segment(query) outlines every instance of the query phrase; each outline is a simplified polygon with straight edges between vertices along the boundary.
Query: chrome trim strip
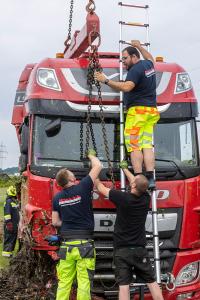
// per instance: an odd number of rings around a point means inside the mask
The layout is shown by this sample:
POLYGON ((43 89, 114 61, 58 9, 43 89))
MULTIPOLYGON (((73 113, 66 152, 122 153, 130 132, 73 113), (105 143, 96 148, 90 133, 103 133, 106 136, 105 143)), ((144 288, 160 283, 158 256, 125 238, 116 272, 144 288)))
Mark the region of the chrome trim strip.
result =
MULTIPOLYGON (((88 105, 86 104, 79 104, 66 100, 68 101, 64 101, 68 104, 69 107, 75 111, 82 112, 87 112, 88 110, 88 105)), ((119 105, 103 105, 103 112, 108 113, 115 114, 119 114, 119 105)), ((167 103, 169 104, 161 105, 160 105, 157 107, 159 112, 161 113, 164 112, 170 107, 171 103, 167 103)), ((100 109, 99 105, 91 105, 91 112, 99 112, 100 110, 100 109)))
MULTIPOLYGON (((115 213, 107 214, 100 214, 96 213, 94 214, 95 224, 95 231, 104 232, 113 232, 116 218, 116 214, 115 213)), ((166 231, 174 231, 176 228, 178 218, 177 213, 165 213, 163 214, 158 214, 158 230, 159 232, 166 231)), ((147 232, 152 232, 152 216, 150 211, 147 216, 145 227, 147 232)))

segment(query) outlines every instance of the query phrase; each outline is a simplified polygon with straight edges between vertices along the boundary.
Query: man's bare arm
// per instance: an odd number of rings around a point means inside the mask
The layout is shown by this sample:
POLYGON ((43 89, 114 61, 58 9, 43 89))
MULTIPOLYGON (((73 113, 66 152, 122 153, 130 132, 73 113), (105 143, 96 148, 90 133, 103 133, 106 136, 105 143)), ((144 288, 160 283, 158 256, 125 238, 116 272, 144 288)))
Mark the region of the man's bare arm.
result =
POLYGON ((98 177, 100 172, 102 168, 102 164, 98 158, 96 156, 89 154, 88 157, 90 159, 92 168, 91 169, 89 173, 90 176, 93 182, 94 183, 97 178, 98 177))
POLYGON ((95 184, 96 187, 99 193, 100 193, 106 197, 109 197, 110 188, 108 188, 102 183, 101 182, 99 179, 96 179, 95 184))
MULTIPOLYGON (((129 92, 134 89, 135 85, 134 82, 131 81, 119 82, 111 80, 109 80, 107 84, 109 86, 114 89, 118 91, 129 92)), ((96 80, 102 83, 106 83, 104 82, 108 79, 107 78, 104 73, 100 72, 95 72, 94 75, 95 80, 96 80)))
POLYGON ((62 223, 62 222, 59 215, 57 211, 52 211, 52 225, 56 227, 61 227, 62 223))
POLYGON ((123 171, 125 174, 130 184, 134 182, 135 178, 135 176, 127 169, 123 169, 123 171))
POLYGON ((126 160, 122 160, 120 163, 119 167, 120 165, 120 167, 124 172, 130 184, 134 182, 135 178, 135 177, 128 169, 128 164, 126 160))
POLYGON ((138 49, 142 55, 144 59, 151 60, 154 64, 154 59, 152 55, 147 50, 141 46, 140 41, 136 40, 132 40, 131 42, 132 46, 138 49))

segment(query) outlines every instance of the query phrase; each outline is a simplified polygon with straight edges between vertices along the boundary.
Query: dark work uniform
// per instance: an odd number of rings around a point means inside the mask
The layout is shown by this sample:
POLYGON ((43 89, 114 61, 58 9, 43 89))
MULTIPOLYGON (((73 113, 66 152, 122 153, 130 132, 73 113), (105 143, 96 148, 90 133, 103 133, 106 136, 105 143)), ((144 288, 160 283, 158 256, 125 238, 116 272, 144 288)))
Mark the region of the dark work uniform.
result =
POLYGON ((140 60, 140 61, 132 66, 129 70, 126 79, 126 81, 130 81, 134 82, 135 86, 135 88, 129 92, 125 92, 124 95, 124 105, 125 103, 127 109, 133 106, 141 106, 156 107, 156 78, 154 66, 151 60, 140 60))
POLYGON ((57 211, 62 221, 61 231, 61 235, 66 235, 69 231, 70 235, 70 238, 72 238, 71 232, 74 231, 76 236, 76 231, 83 230, 88 231, 88 235, 89 233, 93 234, 94 226, 94 219, 92 203, 92 196, 93 182, 89 175, 80 181, 79 185, 74 185, 70 187, 63 190, 56 195, 53 200, 53 211, 57 211))
POLYGON ((15 197, 7 196, 6 200, 4 204, 4 238, 2 255, 8 257, 12 256, 15 246, 17 238, 18 231, 19 217, 19 208, 18 201, 15 197), (7 229, 7 224, 12 222, 13 227, 11 231, 7 229))
POLYGON ((93 240, 94 223, 94 219, 92 203, 92 196, 93 182, 90 176, 88 175, 80 181, 79 185, 74 185, 58 193, 53 200, 53 210, 59 213, 60 218, 62 221, 61 232, 61 236, 63 240, 59 252, 60 260, 57 267, 58 278, 59 280, 56 300, 68 300, 70 295, 71 286, 75 277, 77 277, 78 286, 77 299, 87 300, 91 299, 90 288, 94 273, 95 265, 95 252, 93 240))
POLYGON ((109 198, 116 206, 116 210, 117 214, 114 231, 114 245, 115 253, 114 251, 115 272, 116 280, 119 285, 129 285, 133 280, 133 271, 142 283, 150 283, 155 281, 147 250, 145 248, 146 243, 145 232, 145 224, 150 202, 150 197, 148 193, 145 193, 139 197, 133 194, 115 190, 111 190, 109 194, 109 198), (132 269, 134 266, 134 272, 132 269))

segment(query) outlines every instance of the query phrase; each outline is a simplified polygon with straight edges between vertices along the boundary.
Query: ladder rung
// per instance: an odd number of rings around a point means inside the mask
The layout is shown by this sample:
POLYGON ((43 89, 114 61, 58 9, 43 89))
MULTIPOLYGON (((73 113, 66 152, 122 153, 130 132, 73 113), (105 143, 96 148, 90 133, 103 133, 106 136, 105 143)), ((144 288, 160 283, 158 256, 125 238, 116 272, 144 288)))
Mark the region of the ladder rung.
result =
MULTIPOLYGON (((123 44, 131 45, 132 47, 131 41, 126 41, 120 40, 119 42, 123 44)), ((143 46, 150 46, 150 43, 140 43, 142 47, 143 46)))
POLYGON ((140 23, 134 22, 126 22, 120 21, 119 23, 123 25, 131 26, 142 27, 149 27, 149 24, 140 23))
POLYGON ((147 5, 144 6, 138 5, 127 4, 125 3, 119 2, 118 5, 125 6, 126 7, 130 7, 137 8, 146 9, 150 7, 147 5))

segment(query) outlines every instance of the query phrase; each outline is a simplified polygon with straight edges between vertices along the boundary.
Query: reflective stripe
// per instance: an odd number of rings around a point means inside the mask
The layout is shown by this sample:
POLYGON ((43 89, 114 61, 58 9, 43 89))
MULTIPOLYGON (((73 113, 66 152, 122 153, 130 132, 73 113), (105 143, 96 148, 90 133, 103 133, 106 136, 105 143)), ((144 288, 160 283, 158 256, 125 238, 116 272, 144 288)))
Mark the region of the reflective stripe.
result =
POLYGON ((17 208, 19 205, 13 202, 11 202, 11 206, 17 208))
POLYGON ((2 256, 8 257, 12 256, 12 252, 10 252, 2 251, 2 256))
POLYGON ((152 140, 147 140, 143 139, 143 144, 152 144, 152 140))
POLYGON ((143 132, 143 136, 150 137, 151 139, 152 135, 152 134, 147 132, 143 132))
POLYGON ((137 136, 133 136, 131 135, 129 136, 125 136, 124 139, 128 141, 131 140, 139 140, 141 137, 141 135, 137 136))
POLYGON ((66 241, 62 242, 67 245, 73 245, 84 244, 89 242, 93 242, 93 240, 88 240, 90 241, 86 240, 77 240, 73 241, 68 241, 64 242, 66 241))
POLYGON ((4 218, 6 221, 11 219, 11 215, 9 214, 7 215, 5 215, 4 218))

